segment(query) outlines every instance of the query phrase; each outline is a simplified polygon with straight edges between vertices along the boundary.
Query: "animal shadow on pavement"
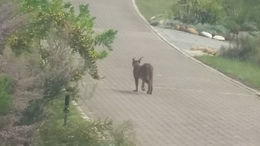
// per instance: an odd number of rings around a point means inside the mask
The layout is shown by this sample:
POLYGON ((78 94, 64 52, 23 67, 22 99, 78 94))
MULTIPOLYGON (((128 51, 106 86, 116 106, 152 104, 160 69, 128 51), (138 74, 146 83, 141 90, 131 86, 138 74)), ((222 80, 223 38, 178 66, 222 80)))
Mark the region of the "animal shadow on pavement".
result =
POLYGON ((133 90, 129 90, 115 89, 111 89, 115 92, 117 92, 123 94, 127 94, 138 95, 143 93, 144 94, 143 92, 134 92, 133 90))

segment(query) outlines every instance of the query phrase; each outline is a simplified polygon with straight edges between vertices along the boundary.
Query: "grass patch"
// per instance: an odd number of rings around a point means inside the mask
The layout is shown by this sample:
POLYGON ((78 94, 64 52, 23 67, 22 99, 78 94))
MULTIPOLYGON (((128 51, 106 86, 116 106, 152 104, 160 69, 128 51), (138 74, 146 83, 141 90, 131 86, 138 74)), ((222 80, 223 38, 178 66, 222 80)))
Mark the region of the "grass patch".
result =
POLYGON ((260 89, 260 67, 257 65, 249 62, 245 62, 235 59, 230 59, 222 57, 214 56, 202 56, 196 58, 198 59, 204 63, 226 74, 231 77, 236 79, 242 82, 251 87, 258 89, 260 89))
POLYGON ((45 119, 44 111, 44 107, 45 103, 44 99, 38 99, 30 101, 28 105, 24 111, 22 112, 23 116, 20 121, 20 124, 23 125, 30 125, 43 119, 44 117, 45 119))
POLYGON ((135 138, 132 132, 132 127, 131 123, 125 122, 117 127, 113 127, 112 121, 106 120, 88 121, 83 119, 80 114, 76 107, 72 104, 70 104, 70 111, 68 114, 67 126, 64 126, 64 111, 63 113, 64 105, 64 98, 56 98, 48 103, 47 107, 48 111, 47 119, 43 123, 37 131, 34 136, 32 145, 43 146, 104 146, 136 146, 135 142, 135 138))
POLYGON ((103 136, 104 131, 112 129, 111 124, 100 121, 96 122, 84 120, 75 106, 70 102, 70 111, 67 117, 67 124, 68 125, 64 126, 64 111, 63 113, 64 105, 64 98, 60 97, 49 102, 46 108, 48 114, 43 124, 35 135, 33 141, 33 145, 44 146, 48 145, 53 146, 91 146, 108 146, 110 141, 106 140, 101 140, 101 136, 103 136))
POLYGON ((170 11, 171 6, 177 1, 175 0, 136 0, 136 3, 140 11, 146 19, 148 19, 152 17, 153 16, 157 15, 164 14, 170 11))
POLYGON ((11 92, 12 84, 12 80, 9 76, 1 74, 0 75, 0 115, 7 113, 11 108, 11 101, 12 103, 11 94, 10 96, 11 92))
POLYGON ((93 144, 93 146, 95 146, 94 141, 96 140, 95 137, 94 133, 92 138, 88 132, 88 130, 90 123, 82 118, 74 105, 70 104, 70 111, 68 114, 67 126, 64 126, 64 111, 63 113, 64 106, 64 102, 63 98, 59 98, 52 101, 50 101, 46 108, 48 109, 48 114, 47 119, 44 123, 40 128, 39 130, 38 137, 34 141, 35 144, 44 146, 45 145, 78 145, 87 146, 93 144))

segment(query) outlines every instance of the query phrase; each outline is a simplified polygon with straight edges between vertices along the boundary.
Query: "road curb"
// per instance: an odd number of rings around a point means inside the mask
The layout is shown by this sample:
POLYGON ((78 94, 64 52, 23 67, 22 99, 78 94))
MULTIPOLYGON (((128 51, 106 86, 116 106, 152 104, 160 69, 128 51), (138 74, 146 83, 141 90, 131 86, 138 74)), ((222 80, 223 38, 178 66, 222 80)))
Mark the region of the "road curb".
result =
POLYGON ((142 18, 145 23, 146 27, 150 29, 157 37, 164 42, 168 43, 167 44, 175 49, 186 57, 187 57, 199 64, 218 74, 223 77, 223 79, 231 81, 233 84, 234 85, 240 88, 247 89, 249 91, 254 93, 258 96, 260 96, 260 92, 255 89, 252 88, 247 86, 244 84, 226 75, 215 69, 214 68, 207 65, 191 56, 187 53, 181 49, 179 48, 169 41, 159 32, 153 27, 149 24, 149 23, 141 13, 138 8, 135 0, 132 0, 133 7, 134 7, 138 15, 142 18))
POLYGON ((84 113, 82 109, 74 99, 72 102, 72 103, 75 107, 76 105, 76 107, 79 112, 81 116, 84 120, 90 121, 90 118, 84 113))

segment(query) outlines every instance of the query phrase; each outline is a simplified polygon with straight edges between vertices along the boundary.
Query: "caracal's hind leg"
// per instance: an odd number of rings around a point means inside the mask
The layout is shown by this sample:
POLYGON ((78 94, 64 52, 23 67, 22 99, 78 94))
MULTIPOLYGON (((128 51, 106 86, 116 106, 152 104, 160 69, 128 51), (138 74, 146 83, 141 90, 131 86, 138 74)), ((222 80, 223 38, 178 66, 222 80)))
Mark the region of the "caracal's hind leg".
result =
POLYGON ((147 82, 148 85, 148 89, 147 94, 152 94, 152 82, 150 81, 147 82))
POLYGON ((142 86, 141 87, 142 91, 145 91, 145 82, 146 81, 142 80, 142 86))

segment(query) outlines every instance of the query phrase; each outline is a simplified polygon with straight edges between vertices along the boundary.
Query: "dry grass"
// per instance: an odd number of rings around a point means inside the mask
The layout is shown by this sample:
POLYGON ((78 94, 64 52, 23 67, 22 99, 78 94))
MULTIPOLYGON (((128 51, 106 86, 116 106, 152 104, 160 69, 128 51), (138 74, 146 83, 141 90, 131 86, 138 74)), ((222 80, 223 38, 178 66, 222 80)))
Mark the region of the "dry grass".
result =
POLYGON ((16 29, 21 26, 25 21, 26 23, 27 17, 26 15, 19 15, 18 12, 19 12, 18 7, 13 1, 14 0, 9 1, 5 0, 0 0, 0 37, 0 55, 1 53, 2 55, 5 44, 5 41, 8 36, 16 29))
POLYGON ((8 145, 13 145, 24 144, 28 143, 28 139, 30 135, 34 129, 34 125, 28 126, 23 126, 17 125, 22 115, 22 111, 27 107, 29 101, 41 97, 38 87, 40 87, 40 83, 36 75, 32 73, 27 69, 30 63, 21 60, 10 57, 11 58, 5 57, 0 55, 0 71, 8 75, 14 80, 14 84, 12 94, 12 110, 6 115, 0 118, 0 138, 1 144, 8 145))

